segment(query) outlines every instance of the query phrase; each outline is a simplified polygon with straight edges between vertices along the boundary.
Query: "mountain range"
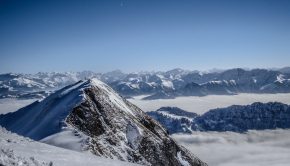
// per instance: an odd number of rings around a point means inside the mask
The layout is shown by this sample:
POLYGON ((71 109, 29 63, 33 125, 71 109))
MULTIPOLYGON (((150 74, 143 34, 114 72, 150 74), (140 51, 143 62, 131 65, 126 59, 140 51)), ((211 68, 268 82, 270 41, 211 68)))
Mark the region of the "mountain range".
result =
POLYGON ((286 67, 281 69, 255 69, 249 70, 238 68, 220 71, 204 72, 175 69, 164 72, 143 72, 126 74, 118 70, 106 73, 96 73, 88 71, 80 72, 70 72, 60 73, 56 72, 48 73, 24 74, 17 74, 9 73, 0 75, 0 98, 42 98, 49 95, 53 91, 76 82, 83 79, 96 78, 106 83, 124 97, 130 97, 138 95, 148 95, 144 99, 174 98, 180 96, 194 96, 217 95, 232 95, 240 93, 290 93, 290 75, 289 68, 286 67))
POLYGON ((256 130, 275 129, 279 128, 284 129, 290 128, 290 106, 288 105, 276 102, 263 103, 257 102, 250 105, 234 105, 229 107, 213 109, 201 115, 183 110, 179 108, 175 107, 163 107, 155 111, 147 112, 147 114, 154 118, 154 119, 158 121, 168 130, 170 134, 179 133, 191 133, 194 131, 216 131, 221 132, 225 131, 240 132, 245 132, 249 130, 256 130))
POLYGON ((92 154, 98 156, 124 161, 145 165, 166 165, 171 166, 184 165, 205 166, 206 164, 192 154, 186 149, 178 144, 170 137, 165 129, 160 124, 145 113, 140 109, 123 98, 106 84, 96 79, 90 79, 72 84, 54 92, 44 99, 33 103, 17 111, 0 116, 0 125, 4 127, 8 130, 31 139, 64 148, 92 154))

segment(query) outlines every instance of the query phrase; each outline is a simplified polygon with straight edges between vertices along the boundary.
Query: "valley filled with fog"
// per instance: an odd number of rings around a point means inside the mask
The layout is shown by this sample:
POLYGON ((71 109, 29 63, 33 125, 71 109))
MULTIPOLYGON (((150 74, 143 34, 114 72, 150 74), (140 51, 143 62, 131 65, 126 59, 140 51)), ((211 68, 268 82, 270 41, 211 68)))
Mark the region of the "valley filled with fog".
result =
MULTIPOLYGON (((173 137, 181 144, 210 165, 215 166, 254 166, 269 166, 274 165, 285 166, 290 163, 290 130, 277 129, 279 130, 251 130, 245 133, 225 132, 193 132, 193 134, 174 134, 173 137)), ((290 104, 290 93, 287 94, 242 94, 230 96, 231 95, 213 95, 202 97, 180 97, 173 99, 143 100, 141 99, 145 96, 139 96, 128 100, 130 101, 138 106, 145 111, 154 111, 163 106, 171 106, 178 107, 187 111, 194 112, 200 114, 204 113, 211 109, 230 106, 235 104, 238 105, 246 105, 255 102, 268 102, 275 101, 290 104)))
POLYGON ((5 99, 0 99, 0 114, 5 114, 11 112, 13 112, 23 107, 32 103, 38 99, 24 99, 26 100, 14 99, 7 98, 5 99))
POLYGON ((144 111, 154 111, 162 107, 170 106, 173 107, 178 107, 187 111, 202 114, 210 110, 210 109, 226 107, 233 105, 244 105, 251 104, 254 102, 281 102, 286 104, 290 104, 290 93, 270 94, 250 94, 242 93, 244 94, 232 95, 212 95, 201 97, 192 96, 188 97, 178 97, 174 99, 168 99, 146 100, 141 100, 146 96, 138 96, 128 100, 139 107, 144 111))
POLYGON ((215 166, 273 166, 271 165, 280 166, 284 166, 289 165, 290 161, 290 130, 276 129, 278 130, 251 130, 244 134, 231 132, 194 132, 193 134, 189 135, 184 134, 174 135, 173 136, 178 142, 210 165, 215 166))

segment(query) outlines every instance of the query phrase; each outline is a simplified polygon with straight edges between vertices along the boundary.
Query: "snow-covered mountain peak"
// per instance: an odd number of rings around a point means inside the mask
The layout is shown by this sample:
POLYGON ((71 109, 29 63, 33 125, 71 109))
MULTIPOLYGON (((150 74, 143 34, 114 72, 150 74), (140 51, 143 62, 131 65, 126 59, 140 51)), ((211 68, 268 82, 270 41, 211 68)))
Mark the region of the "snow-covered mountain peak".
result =
POLYGON ((202 73, 198 71, 188 71, 180 69, 174 69, 166 72, 123 73, 120 71, 116 71, 105 73, 96 73, 88 71, 78 72, 48 72, 33 74, 0 74, 0 98, 31 98, 35 97, 40 98, 47 96, 46 92, 55 90, 66 86, 75 83, 80 80, 84 80, 92 78, 97 78, 106 83, 116 91, 122 95, 127 97, 131 97, 135 95, 151 95, 145 99, 172 98, 179 96, 198 96, 222 94, 253 93, 289 93, 290 89, 290 74, 278 71, 261 69, 246 70, 242 69, 232 69, 221 72, 208 72, 202 73), (192 88, 192 82, 201 86, 197 88, 192 88))
POLYGON ((97 79, 93 78, 94 79, 90 79, 86 82, 88 82, 88 86, 86 87, 96 87, 101 89, 106 95, 106 99, 110 101, 107 102, 110 102, 120 109, 121 110, 134 116, 134 114, 129 107, 124 99, 118 94, 109 86, 101 81, 97 79))
POLYGON ((4 115, 0 115, 0 124, 10 130, 19 134, 57 146, 80 151, 88 151, 99 156, 147 165, 182 165, 181 159, 193 165, 206 165, 181 146, 177 145, 175 141, 171 138, 163 127, 159 123, 152 119, 141 110, 117 94, 114 90, 104 83, 96 79, 83 80, 55 92, 43 100, 34 103, 15 112, 4 115))

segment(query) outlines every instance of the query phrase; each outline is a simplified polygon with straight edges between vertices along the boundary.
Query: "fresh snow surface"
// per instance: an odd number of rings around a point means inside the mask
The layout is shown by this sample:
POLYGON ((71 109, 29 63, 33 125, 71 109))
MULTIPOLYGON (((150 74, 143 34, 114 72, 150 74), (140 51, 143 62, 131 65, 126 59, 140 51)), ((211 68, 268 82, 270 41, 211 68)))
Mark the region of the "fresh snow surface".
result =
POLYGON ((68 88, 63 91, 62 91, 60 95, 63 96, 69 93, 75 89, 76 89, 84 84, 84 83, 85 82, 81 81, 72 86, 68 88))
POLYGON ((257 79, 255 78, 253 78, 253 82, 256 83, 257 83, 257 79))
POLYGON ((174 89, 173 83, 171 81, 167 80, 162 80, 162 86, 165 86, 163 87, 174 89))
POLYGON ((224 132, 195 132, 192 134, 177 134, 171 135, 177 142, 185 147, 204 161, 209 165, 216 166, 289 166, 290 160, 290 130, 276 129, 278 130, 251 130, 246 133, 224 132))
POLYGON ((187 161, 182 158, 182 155, 180 151, 178 153, 177 151, 177 156, 178 160, 182 166, 190 166, 190 165, 187 161))
POLYGON ((133 124, 129 125, 127 128, 126 136, 128 143, 134 148, 132 149, 137 149, 141 140, 140 138, 142 134, 142 129, 140 129, 137 125, 133 124))
POLYGON ((184 118, 189 120, 192 121, 192 119, 187 117, 188 116, 181 116, 169 113, 170 112, 162 111, 158 111, 158 113, 162 114, 162 115, 170 117, 174 119, 180 119, 184 118))
POLYGON ((26 108, 25 112, 19 111, 17 116, 22 117, 18 121, 11 126, 13 130, 19 133, 25 134, 31 138, 38 140, 46 137, 55 133, 60 132, 60 126, 62 125, 60 122, 71 110, 83 100, 82 92, 80 89, 76 89, 69 91, 69 94, 64 94, 63 92, 70 88, 68 87, 58 91, 50 96, 46 98, 40 103, 36 103, 30 108, 26 108), (50 110, 49 112, 45 111, 48 107, 50 110), (44 111, 38 111, 43 109, 44 111), (45 116, 45 118, 42 117, 45 116))
POLYGON ((75 130, 67 128, 68 129, 64 129, 60 132, 49 136, 39 141, 41 142, 60 147, 67 149, 73 150, 81 152, 84 152, 88 150, 87 144, 86 144, 88 140, 88 136, 87 136, 84 134, 75 130))
POLYGON ((118 160, 114 160, 98 157, 94 155, 81 153, 49 145, 31 140, 9 132, 4 129, 5 128, 0 128, 0 165, 8 166, 12 165, 21 166, 78 166, 82 165, 89 166, 126 166, 137 165, 131 163, 123 162, 118 160))
POLYGON ((113 89, 104 83, 100 81, 97 79, 92 79, 92 85, 96 86, 103 89, 103 90, 108 93, 106 94, 109 96, 109 100, 116 106, 121 109, 121 110, 126 112, 129 113, 134 116, 134 114, 131 110, 127 105, 123 99, 116 93, 115 93, 113 89))
POLYGON ((137 96, 128 100, 139 107, 144 111, 154 111, 162 107, 168 107, 166 106, 174 107, 178 107, 185 110, 190 112, 194 112, 200 114, 204 113, 210 110, 210 109, 227 107, 233 105, 246 105, 251 104, 255 102, 264 102, 262 103, 271 102, 275 102, 273 101, 281 102, 286 104, 290 104, 290 93, 272 94, 250 94, 242 93, 244 94, 232 95, 212 95, 201 97, 192 96, 188 97, 178 97, 174 99, 168 99, 146 100, 141 99, 147 96, 141 95, 143 96, 137 96))

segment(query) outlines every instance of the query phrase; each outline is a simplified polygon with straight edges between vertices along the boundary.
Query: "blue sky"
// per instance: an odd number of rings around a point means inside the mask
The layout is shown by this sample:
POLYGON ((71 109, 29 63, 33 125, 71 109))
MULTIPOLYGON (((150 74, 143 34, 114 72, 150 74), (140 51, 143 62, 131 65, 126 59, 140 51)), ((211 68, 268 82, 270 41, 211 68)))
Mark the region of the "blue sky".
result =
POLYGON ((260 68, 282 67, 290 65, 290 0, 284 0, 163 0, 102 0, 89 1, 85 0, 41 0, 37 1, 25 0, 0 0, 0 72, 17 72, 32 73, 40 71, 75 71, 88 70, 104 72, 116 69, 120 69, 126 72, 146 70, 166 70, 178 67, 189 69, 207 70, 213 68, 219 68, 223 69, 237 67, 260 68))

